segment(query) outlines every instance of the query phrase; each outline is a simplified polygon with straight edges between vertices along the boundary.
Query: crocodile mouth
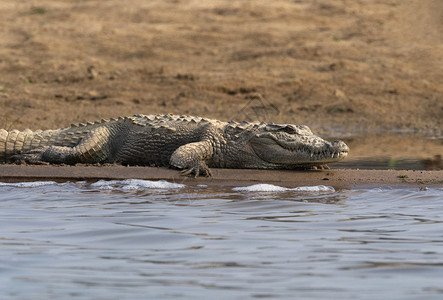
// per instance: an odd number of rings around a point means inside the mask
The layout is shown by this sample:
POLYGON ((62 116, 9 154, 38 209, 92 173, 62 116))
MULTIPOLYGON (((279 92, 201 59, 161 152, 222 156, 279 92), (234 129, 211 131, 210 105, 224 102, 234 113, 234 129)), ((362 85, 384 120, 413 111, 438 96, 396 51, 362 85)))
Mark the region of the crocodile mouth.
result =
POLYGON ((344 142, 339 140, 331 142, 326 141, 315 135, 307 137, 282 136, 280 134, 277 136, 271 133, 257 136, 257 140, 252 143, 255 153, 262 159, 270 163, 290 165, 307 165, 320 163, 324 164, 339 161, 348 156, 349 148, 344 142))
POLYGON ((324 142, 325 145, 321 147, 315 147, 308 145, 303 144, 295 145, 286 144, 279 141, 275 140, 276 144, 277 144, 282 148, 292 153, 303 154, 303 157, 307 157, 311 160, 315 161, 320 160, 324 160, 328 159, 337 160, 344 159, 348 155, 349 149, 344 142, 340 141, 328 142, 324 142))

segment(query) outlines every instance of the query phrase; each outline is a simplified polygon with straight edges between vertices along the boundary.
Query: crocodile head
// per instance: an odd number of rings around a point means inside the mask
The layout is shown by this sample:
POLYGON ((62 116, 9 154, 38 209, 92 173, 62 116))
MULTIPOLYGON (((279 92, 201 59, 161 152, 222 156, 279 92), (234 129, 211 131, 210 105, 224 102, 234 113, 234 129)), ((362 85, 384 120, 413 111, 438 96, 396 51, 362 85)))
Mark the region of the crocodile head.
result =
POLYGON ((313 134, 307 126, 301 125, 284 124, 282 125, 270 123, 255 132, 253 136, 250 136, 249 141, 250 148, 255 156, 262 160, 261 164, 268 166, 270 168, 294 168, 316 166, 339 161, 343 159, 347 156, 349 149, 347 145, 342 141, 338 140, 333 142, 329 142, 313 134))

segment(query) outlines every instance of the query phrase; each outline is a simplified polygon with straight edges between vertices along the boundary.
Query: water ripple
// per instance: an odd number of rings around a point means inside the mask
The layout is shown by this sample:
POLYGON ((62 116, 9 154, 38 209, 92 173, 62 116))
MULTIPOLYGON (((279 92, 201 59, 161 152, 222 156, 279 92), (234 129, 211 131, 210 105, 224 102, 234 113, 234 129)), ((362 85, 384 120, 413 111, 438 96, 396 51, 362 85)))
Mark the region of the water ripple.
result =
POLYGON ((69 298, 84 299, 187 298, 204 299, 209 297, 238 299, 259 297, 278 298, 316 298, 367 299, 380 298, 399 299, 443 297, 443 220, 443 189, 394 188, 315 191, 286 189, 270 192, 246 190, 240 191, 218 186, 180 186, 166 182, 116 181, 91 184, 87 182, 65 183, 46 182, 40 183, 0 184, 0 284, 5 299, 27 299, 69 298))

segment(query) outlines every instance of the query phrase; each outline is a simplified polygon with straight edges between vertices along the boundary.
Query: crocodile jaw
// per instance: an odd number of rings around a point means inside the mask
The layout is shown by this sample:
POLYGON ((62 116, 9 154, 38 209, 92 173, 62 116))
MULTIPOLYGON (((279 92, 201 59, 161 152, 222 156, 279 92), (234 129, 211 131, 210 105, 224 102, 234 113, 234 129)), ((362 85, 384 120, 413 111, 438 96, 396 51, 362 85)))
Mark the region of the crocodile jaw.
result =
POLYGON ((340 161, 346 157, 349 151, 349 147, 344 142, 339 140, 331 143, 315 135, 304 136, 282 133, 263 133, 258 135, 251 139, 250 143, 256 155, 262 160, 268 163, 277 165, 298 166, 304 166, 324 164, 340 161))

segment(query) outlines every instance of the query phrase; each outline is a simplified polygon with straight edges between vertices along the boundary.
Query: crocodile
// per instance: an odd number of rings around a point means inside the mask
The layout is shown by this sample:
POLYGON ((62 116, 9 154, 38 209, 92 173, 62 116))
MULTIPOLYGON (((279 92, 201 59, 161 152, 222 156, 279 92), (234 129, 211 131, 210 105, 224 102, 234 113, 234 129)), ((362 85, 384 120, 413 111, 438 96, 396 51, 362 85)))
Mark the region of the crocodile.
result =
POLYGON ((344 159, 348 155, 349 147, 342 141, 329 142, 312 133, 309 127, 303 125, 279 124, 260 122, 223 122, 218 120, 198 117, 168 114, 158 115, 138 115, 78 124, 74 124, 66 128, 54 130, 21 131, 0 129, 0 162, 5 163, 23 162, 33 164, 97 164, 114 163, 126 165, 169 167, 181 170, 182 175, 211 176, 210 168, 294 169, 313 168, 344 159))

